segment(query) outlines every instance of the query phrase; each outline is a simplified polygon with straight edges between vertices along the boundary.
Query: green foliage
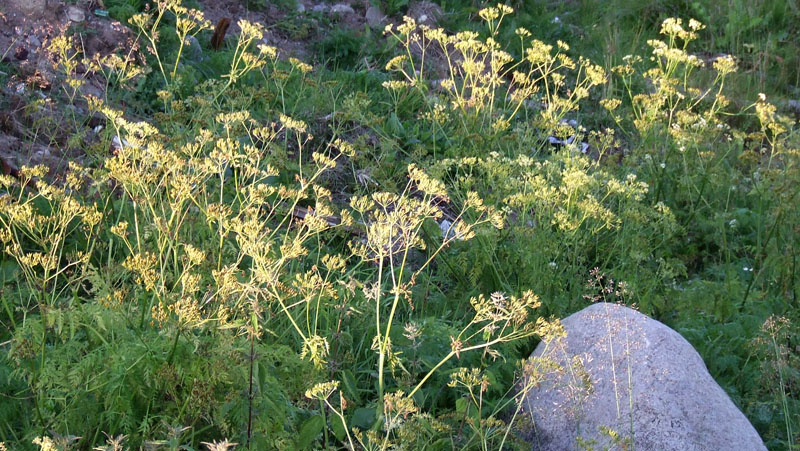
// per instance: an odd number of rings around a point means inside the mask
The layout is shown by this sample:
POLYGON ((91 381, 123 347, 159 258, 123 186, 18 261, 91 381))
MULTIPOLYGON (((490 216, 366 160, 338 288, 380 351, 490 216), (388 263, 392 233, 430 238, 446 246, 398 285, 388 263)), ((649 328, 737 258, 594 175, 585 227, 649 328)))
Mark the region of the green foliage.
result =
POLYGON ((315 44, 315 50, 323 61, 327 61, 329 66, 333 69, 352 70, 358 66, 365 47, 369 45, 370 41, 369 36, 365 36, 366 31, 359 31, 347 29, 334 28, 315 44))
POLYGON ((409 0, 371 0, 372 4, 373 4, 381 8, 384 13, 390 16, 396 15, 400 13, 404 13, 407 11, 409 4, 409 0))
MULTIPOLYGON (((82 65, 73 41, 57 37, 51 44, 64 79, 63 97, 107 118, 107 128, 84 167, 76 164, 55 180, 44 167, 24 168, 19 179, 1 175, 0 319, 0 441, 14 447, 48 446, 194 449, 234 442, 255 449, 363 448, 454 449, 529 449, 514 431, 525 420, 514 382, 535 370, 519 363, 541 339, 547 342, 564 333, 556 319, 597 301, 628 302, 676 328, 698 348, 713 375, 746 413, 772 449, 791 448, 800 431, 798 294, 800 139, 793 122, 763 96, 744 103, 730 99, 744 64, 726 56, 705 64, 695 50, 709 32, 697 21, 661 20, 667 8, 713 16, 709 3, 661 2, 615 12, 622 21, 631 11, 645 12, 639 37, 630 41, 611 26, 609 46, 630 45, 632 58, 601 52, 585 42, 569 47, 569 16, 532 1, 519 17, 506 5, 472 11, 483 21, 467 33, 420 27, 410 18, 388 30, 384 44, 369 32, 337 31, 315 45, 318 57, 330 70, 279 55, 280 50, 263 44, 261 26, 240 21, 241 34, 215 53, 192 55, 188 37, 211 32, 201 13, 165 1, 146 11, 136 2, 110 2, 141 35, 147 66, 139 68, 129 56, 112 56, 82 65), (80 88, 91 73, 108 81, 106 99, 82 98, 80 88), (143 121, 117 107, 122 100, 149 120, 143 121)), ((773 11, 735 33, 726 29, 724 45, 733 45, 767 26, 783 27, 790 37, 793 9, 779 2, 737 3, 731 11, 773 11)), ((306 23, 297 17, 281 24, 288 33, 306 23)), ((385 2, 386 11, 402 10, 405 2, 385 2)))
MULTIPOLYGON (((664 18, 678 16, 696 18, 708 26, 708 32, 701 34, 701 45, 697 49, 698 55, 712 57, 721 54, 735 55, 744 71, 733 76, 731 81, 735 87, 733 98, 752 98, 759 92, 792 96, 792 86, 799 86, 798 54, 800 7, 792 0, 774 0, 717 2, 708 0, 656 0, 647 2, 605 1, 581 1, 577 11, 559 15, 563 30, 574 30, 576 26, 584 36, 579 45, 588 53, 604 55, 611 65, 620 63, 623 56, 641 52, 647 39, 653 38, 664 18)), ((534 0, 533 4, 540 5, 545 2, 534 0)))
POLYGON ((107 0, 104 4, 109 13, 110 17, 114 18, 122 23, 127 23, 132 16, 144 10, 146 1, 142 0, 107 0))

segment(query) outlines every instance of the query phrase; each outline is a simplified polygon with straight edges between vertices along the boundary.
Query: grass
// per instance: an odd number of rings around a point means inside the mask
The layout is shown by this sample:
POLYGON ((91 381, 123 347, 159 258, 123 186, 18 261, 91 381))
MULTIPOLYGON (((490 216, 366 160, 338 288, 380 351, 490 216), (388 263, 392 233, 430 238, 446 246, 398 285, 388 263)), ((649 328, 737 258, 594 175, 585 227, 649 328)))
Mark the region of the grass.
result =
MULTIPOLYGON (((626 284, 625 301, 676 328, 700 351, 713 375, 753 423, 771 449, 793 449, 798 441, 798 250, 800 136, 779 107, 793 76, 789 52, 767 44, 784 42, 778 32, 758 44, 777 52, 757 67, 747 48, 766 26, 795 37, 792 4, 760 3, 765 20, 740 30, 725 26, 753 12, 743 2, 720 20, 706 2, 676 5, 655 1, 642 11, 585 2, 548 13, 545 3, 529 2, 518 16, 507 6, 458 10, 445 20, 451 31, 420 28, 411 17, 389 28, 381 44, 344 32, 319 43, 317 65, 281 56, 281 50, 261 44, 262 27, 242 21, 239 40, 204 61, 191 59, 183 43, 190 34, 206 39, 210 26, 199 13, 169 2, 145 13, 133 3, 120 4, 147 51, 144 68, 123 54, 85 63, 71 38, 55 39, 50 49, 59 63, 64 89, 53 96, 106 118, 106 126, 83 160, 59 175, 39 166, 0 177, 4 194, 0 208, 3 289, 0 295, 0 393, 0 441, 11 447, 141 447, 225 449, 231 442, 247 448, 410 448, 513 449, 529 447, 516 432, 522 399, 512 388, 520 376, 534 377, 540 369, 522 363, 536 345, 563 333, 557 320, 599 299, 584 280, 602 274, 626 284), (107 81, 106 98, 83 98, 80 88, 89 76, 107 81), (679 7, 708 13, 709 24, 665 18, 679 7), (721 49, 742 51, 749 56, 705 58, 721 49)), ((74 113, 64 119, 76 130, 89 120, 74 113)), ((296 16, 291 29, 303 29, 304 16, 296 16)))

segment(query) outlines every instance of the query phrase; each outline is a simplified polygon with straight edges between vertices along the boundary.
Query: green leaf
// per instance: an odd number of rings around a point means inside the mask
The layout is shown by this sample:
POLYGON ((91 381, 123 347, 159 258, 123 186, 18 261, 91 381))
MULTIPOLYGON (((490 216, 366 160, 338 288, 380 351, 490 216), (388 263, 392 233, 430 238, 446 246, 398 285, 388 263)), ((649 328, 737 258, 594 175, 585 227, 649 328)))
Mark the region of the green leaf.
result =
POLYGON ((0 264, 0 279, 4 282, 2 283, 7 283, 15 281, 19 272, 19 265, 14 261, 10 260, 6 260, 0 264))
POLYGON ((469 406, 467 400, 464 398, 460 398, 456 400, 456 410, 459 415, 464 415, 464 414, 469 406))
POLYGON ((320 415, 315 415, 306 420, 301 427, 299 433, 296 443, 297 445, 297 449, 309 449, 312 443, 319 435, 322 431, 324 426, 324 418, 320 415))
POLYGON ((376 417, 375 408, 359 408, 354 411, 350 422, 352 426, 357 427, 361 429, 368 429, 372 427, 375 421, 376 417))
POLYGON ((251 316, 251 324, 253 328, 253 329, 257 331, 259 328, 259 326, 258 317, 256 313, 252 313, 251 316))
POLYGON ((331 423, 330 428, 334 434, 337 440, 341 441, 345 439, 346 433, 346 426, 340 417, 336 415, 331 415, 330 422, 331 423))
POLYGON ((342 379, 343 387, 346 394, 349 398, 357 404, 361 403, 360 402, 360 397, 356 382, 354 376, 350 370, 344 370, 341 375, 342 379))
POLYGON ((255 362, 254 367, 255 372, 254 377, 257 381, 259 387, 262 392, 267 391, 267 378, 268 372, 263 362, 259 361, 260 362, 255 362))
POLYGON ((404 132, 404 128, 401 122, 396 114, 392 113, 389 118, 387 122, 388 127, 390 132, 395 136, 401 136, 404 132))

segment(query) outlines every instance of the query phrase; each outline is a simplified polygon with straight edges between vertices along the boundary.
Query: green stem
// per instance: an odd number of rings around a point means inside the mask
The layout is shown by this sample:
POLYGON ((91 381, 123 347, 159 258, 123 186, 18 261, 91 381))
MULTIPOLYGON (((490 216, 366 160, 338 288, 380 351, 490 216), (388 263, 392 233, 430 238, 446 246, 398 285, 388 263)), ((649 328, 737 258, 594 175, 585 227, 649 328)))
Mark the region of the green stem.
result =
MULTIPOLYGON (((378 255, 379 263, 377 285, 377 292, 372 294, 375 296, 376 308, 376 333, 379 338, 381 334, 380 315, 380 295, 383 266, 383 256, 382 253, 378 255)), ((381 343, 379 347, 379 360, 378 364, 379 386, 379 391, 378 395, 379 403, 376 408, 378 411, 378 417, 381 414, 384 395, 383 375, 384 359, 384 354, 381 343)))
POLYGON ((171 79, 174 83, 174 81, 176 74, 178 65, 181 58, 183 47, 184 49, 185 38, 186 40, 186 35, 182 35, 180 39, 180 43, 178 51, 171 76, 171 79))
POLYGON ((175 338, 174 338, 171 350, 167 360, 167 365, 171 365, 175 354, 180 334, 180 328, 176 328, 175 338))

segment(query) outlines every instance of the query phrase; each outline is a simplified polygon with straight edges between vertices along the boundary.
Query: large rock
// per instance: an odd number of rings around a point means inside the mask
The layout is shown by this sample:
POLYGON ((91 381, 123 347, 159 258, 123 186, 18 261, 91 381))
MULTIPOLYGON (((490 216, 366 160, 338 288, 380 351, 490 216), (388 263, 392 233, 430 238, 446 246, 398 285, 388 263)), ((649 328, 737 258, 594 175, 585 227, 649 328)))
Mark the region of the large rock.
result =
POLYGON ((605 448, 667 451, 766 450, 757 432, 724 391, 711 377, 701 357, 683 337, 665 325, 627 307, 608 303, 597 303, 561 321, 568 336, 539 344, 528 365, 529 385, 523 407, 533 422, 532 442, 534 450, 576 450, 581 442, 596 450, 605 448))
POLYGON ((366 11, 365 15, 365 19, 368 25, 373 28, 379 27, 383 25, 385 21, 386 17, 382 10, 378 7, 373 5, 369 7, 366 11))

